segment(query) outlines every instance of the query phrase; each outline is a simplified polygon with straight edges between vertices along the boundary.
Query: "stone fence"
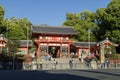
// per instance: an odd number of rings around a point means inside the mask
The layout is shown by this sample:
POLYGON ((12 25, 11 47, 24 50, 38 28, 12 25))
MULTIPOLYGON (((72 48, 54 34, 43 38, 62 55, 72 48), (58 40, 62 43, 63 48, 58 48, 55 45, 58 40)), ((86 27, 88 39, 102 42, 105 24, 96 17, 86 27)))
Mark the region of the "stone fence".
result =
POLYGON ((115 63, 117 64, 113 63, 108 65, 104 64, 97 64, 93 62, 94 63, 73 63, 73 65, 71 65, 68 63, 59 63, 55 65, 54 63, 43 63, 41 68, 39 64, 29 64, 31 65, 27 64, 24 64, 23 66, 23 70, 51 70, 60 69, 58 70, 63 69, 67 69, 65 70, 74 69, 120 69, 120 63, 115 63))

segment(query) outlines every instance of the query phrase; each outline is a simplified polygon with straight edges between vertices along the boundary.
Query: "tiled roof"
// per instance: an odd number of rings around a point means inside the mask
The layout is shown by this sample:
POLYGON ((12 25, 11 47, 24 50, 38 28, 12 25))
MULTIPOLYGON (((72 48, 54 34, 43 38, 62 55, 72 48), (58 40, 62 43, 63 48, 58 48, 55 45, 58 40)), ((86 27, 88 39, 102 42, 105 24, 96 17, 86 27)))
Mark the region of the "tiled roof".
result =
MULTIPOLYGON (((89 42, 74 42, 74 45, 77 46, 83 46, 81 47, 85 46, 89 46, 89 42)), ((92 46, 96 44, 96 42, 90 42, 90 46, 92 46)))
POLYGON ((46 34, 57 34, 70 35, 75 35, 76 33, 72 27, 57 27, 43 26, 32 26, 32 29, 31 29, 33 33, 37 33, 46 34))
POLYGON ((102 43, 102 44, 107 42, 114 46, 118 46, 119 45, 112 42, 107 38, 103 40, 96 43, 98 44, 98 45, 102 43))
POLYGON ((4 37, 1 37, 0 35, 0 40, 3 41, 7 42, 9 40, 4 37))
MULTIPOLYGON (((27 45, 27 40, 20 40, 21 43, 20 44, 21 47, 24 46, 26 47, 27 45)), ((28 40, 28 46, 32 46, 32 40, 28 40)))

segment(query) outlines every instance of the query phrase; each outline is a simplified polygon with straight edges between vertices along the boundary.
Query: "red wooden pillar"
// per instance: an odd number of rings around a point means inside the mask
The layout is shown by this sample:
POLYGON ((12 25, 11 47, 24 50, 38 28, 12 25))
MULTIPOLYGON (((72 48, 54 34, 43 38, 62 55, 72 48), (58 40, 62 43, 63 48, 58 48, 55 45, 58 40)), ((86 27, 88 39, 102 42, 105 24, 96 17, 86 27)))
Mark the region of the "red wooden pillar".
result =
POLYGON ((68 44, 68 58, 70 58, 70 44, 68 44))
POLYGON ((57 58, 60 58, 60 46, 57 52, 57 58))
POLYGON ((78 58, 82 57, 79 55, 81 55, 80 50, 81 49, 77 48, 77 52, 78 58))
POLYGON ((99 55, 97 48, 96 50, 96 55, 99 55))
POLYGON ((62 58, 63 57, 62 52, 62 40, 60 43, 60 51, 59 49, 60 58, 62 58))
POLYGON ((27 47, 26 50, 26 54, 29 54, 28 49, 30 47, 27 47))
POLYGON ((38 45, 37 54, 37 58, 40 58, 40 42, 38 45))

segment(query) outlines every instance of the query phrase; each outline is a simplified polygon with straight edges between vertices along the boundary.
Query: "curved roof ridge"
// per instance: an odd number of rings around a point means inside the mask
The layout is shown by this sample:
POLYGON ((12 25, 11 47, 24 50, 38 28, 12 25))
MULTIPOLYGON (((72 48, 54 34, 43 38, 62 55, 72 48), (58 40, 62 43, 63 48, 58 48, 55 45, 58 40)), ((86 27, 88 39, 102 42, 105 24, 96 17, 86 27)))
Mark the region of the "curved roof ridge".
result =
POLYGON ((38 27, 44 27, 57 28, 74 28, 71 26, 55 26, 43 25, 33 25, 31 26, 38 27))
POLYGON ((62 34, 67 35, 65 34, 70 35, 75 35, 76 33, 73 27, 65 27, 67 26, 64 27, 60 26, 62 27, 50 26, 35 26, 33 25, 31 29, 33 32, 34 33, 47 34, 62 34))
MULTIPOLYGON (((82 42, 74 42, 77 43, 88 43, 88 41, 86 42, 80 41, 82 42)), ((97 43, 95 42, 89 42, 92 43, 97 43)))

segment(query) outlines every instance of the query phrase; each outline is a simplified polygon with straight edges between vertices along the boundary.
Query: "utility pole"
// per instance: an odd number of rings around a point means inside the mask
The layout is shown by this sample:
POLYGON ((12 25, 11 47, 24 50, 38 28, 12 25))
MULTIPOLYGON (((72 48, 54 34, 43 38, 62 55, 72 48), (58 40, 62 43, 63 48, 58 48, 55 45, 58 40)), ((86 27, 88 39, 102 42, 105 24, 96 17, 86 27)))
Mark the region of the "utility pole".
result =
POLYGON ((28 46, 29 42, 28 44, 29 36, 29 28, 27 26, 27 55, 29 50, 28 51, 28 46))

